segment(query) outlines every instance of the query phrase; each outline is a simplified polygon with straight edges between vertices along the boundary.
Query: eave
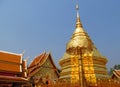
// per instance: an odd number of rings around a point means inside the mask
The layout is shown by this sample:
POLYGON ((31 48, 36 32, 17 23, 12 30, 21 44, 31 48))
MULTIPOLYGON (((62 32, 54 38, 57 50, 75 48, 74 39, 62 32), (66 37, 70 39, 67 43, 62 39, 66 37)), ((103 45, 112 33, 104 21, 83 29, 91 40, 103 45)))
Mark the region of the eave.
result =
POLYGON ((5 82, 10 83, 14 82, 19 83, 25 83, 29 80, 27 79, 22 77, 18 77, 8 76, 0 76, 0 82, 5 82))

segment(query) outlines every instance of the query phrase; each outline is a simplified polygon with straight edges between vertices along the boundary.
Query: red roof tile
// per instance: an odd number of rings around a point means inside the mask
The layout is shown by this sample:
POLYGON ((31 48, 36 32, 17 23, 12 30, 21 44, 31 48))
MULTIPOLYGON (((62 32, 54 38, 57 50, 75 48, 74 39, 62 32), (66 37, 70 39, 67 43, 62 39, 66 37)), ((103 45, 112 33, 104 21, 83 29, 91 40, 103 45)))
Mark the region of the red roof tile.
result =
POLYGON ((29 66, 28 69, 28 73, 29 75, 27 76, 31 76, 38 72, 40 68, 45 62, 48 58, 50 58, 50 60, 55 70, 57 69, 51 57, 51 55, 50 53, 46 54, 48 53, 43 53, 41 54, 35 58, 29 66), (49 57, 49 56, 50 56, 50 57, 49 57))
POLYGON ((113 76, 116 76, 119 80, 120 78, 120 70, 114 70, 113 73, 112 77, 113 76))
POLYGON ((120 70, 115 70, 115 72, 119 77, 120 79, 120 70))
POLYGON ((34 58, 34 59, 29 66, 29 68, 34 66, 40 63, 41 60, 43 60, 42 57, 43 59, 46 53, 44 53, 40 55, 34 58))
POLYGON ((24 83, 29 80, 27 79, 22 77, 18 77, 8 76, 0 76, 0 81, 11 82, 24 82, 24 83))
POLYGON ((14 72, 18 73, 22 72, 22 67, 21 69, 22 65, 21 67, 22 61, 22 54, 17 54, 3 51, 0 51, 0 71, 10 72, 14 72))

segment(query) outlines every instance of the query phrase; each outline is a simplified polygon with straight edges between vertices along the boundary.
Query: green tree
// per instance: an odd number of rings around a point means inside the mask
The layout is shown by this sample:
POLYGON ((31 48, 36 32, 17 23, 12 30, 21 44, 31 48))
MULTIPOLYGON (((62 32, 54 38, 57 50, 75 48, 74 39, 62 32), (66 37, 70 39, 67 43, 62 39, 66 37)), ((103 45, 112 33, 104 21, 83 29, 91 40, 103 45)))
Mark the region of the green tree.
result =
POLYGON ((120 68, 120 64, 117 64, 115 65, 111 68, 110 69, 109 74, 112 75, 114 69, 115 70, 119 70, 120 68))

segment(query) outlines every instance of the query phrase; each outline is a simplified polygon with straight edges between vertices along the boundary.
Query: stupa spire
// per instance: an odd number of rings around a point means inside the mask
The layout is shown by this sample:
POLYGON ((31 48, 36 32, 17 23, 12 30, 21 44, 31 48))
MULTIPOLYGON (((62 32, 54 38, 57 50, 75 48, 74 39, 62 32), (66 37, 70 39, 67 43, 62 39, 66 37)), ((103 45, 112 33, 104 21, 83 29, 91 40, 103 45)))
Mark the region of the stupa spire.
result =
POLYGON ((87 83, 91 86, 94 86, 94 84, 98 83, 96 82, 98 78, 106 78, 108 77, 107 72, 106 65, 105 65, 107 62, 106 58, 100 54, 98 50, 93 43, 88 34, 84 29, 80 20, 79 10, 78 1, 79 0, 77 0, 76 9, 76 22, 75 29, 70 39, 66 45, 66 51, 62 58, 61 58, 59 62, 62 68, 61 72, 60 73, 60 80, 65 80, 72 83, 79 83, 80 85, 80 87, 85 87, 83 86, 86 82, 87 83))
POLYGON ((72 50, 75 49, 76 51, 76 48, 83 48, 87 49, 92 50, 92 41, 85 30, 84 29, 81 22, 79 12, 79 6, 77 2, 76 7, 76 14, 77 18, 76 16, 76 22, 75 31, 73 33, 71 38, 69 42, 67 43, 66 50, 68 53, 72 51, 72 52, 76 52, 72 50))
POLYGON ((78 2, 76 5, 77 17, 78 19, 79 17, 79 9, 78 2))
POLYGON ((76 25, 76 29, 78 27, 82 27, 81 21, 80 21, 79 8, 78 2, 77 1, 76 8, 77 16, 76 25))

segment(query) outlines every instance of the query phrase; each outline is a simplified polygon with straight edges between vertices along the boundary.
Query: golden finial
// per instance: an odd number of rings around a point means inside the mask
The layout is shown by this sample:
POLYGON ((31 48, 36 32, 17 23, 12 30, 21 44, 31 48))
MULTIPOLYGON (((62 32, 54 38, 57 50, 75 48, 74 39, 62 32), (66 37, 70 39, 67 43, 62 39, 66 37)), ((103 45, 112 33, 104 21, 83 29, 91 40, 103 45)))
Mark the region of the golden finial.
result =
POLYGON ((81 23, 79 13, 79 9, 78 0, 77 0, 76 5, 77 16, 76 27, 76 28, 79 27, 83 27, 81 23))
POLYGON ((77 14, 77 19, 79 16, 79 7, 77 2, 76 6, 77 14))

